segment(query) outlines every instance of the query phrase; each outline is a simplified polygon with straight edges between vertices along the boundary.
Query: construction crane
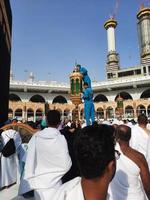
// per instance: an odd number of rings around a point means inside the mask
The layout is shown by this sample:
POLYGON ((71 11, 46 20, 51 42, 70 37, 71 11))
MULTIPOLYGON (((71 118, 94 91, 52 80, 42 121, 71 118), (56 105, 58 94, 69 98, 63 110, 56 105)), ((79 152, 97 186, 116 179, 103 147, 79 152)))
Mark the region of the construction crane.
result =
POLYGON ((113 10, 111 17, 114 18, 116 17, 119 7, 120 3, 120 0, 116 0, 114 9, 113 10))
POLYGON ((144 9, 144 0, 139 0, 141 10, 143 7, 144 9))
POLYGON ((149 7, 150 5, 150 0, 139 0, 140 6, 141 9, 145 7, 146 3, 149 7))

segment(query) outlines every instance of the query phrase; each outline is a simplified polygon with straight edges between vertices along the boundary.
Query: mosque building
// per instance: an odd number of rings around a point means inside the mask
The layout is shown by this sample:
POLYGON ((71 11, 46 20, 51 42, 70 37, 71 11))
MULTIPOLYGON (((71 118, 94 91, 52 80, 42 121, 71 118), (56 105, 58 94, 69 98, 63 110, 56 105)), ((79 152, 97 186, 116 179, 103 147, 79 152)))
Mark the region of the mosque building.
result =
MULTIPOLYGON (((117 21, 113 18, 108 19, 105 23, 104 26, 107 32, 108 48, 106 67, 107 80, 100 82, 92 82, 92 86, 94 94, 94 98, 95 110, 97 119, 110 119, 118 117, 119 115, 117 107, 118 100, 122 102, 122 118, 136 119, 139 114, 144 113, 150 118, 150 7, 142 7, 137 15, 137 22, 139 39, 140 53, 140 62, 139 66, 122 69, 121 68, 119 60, 119 55, 116 50, 115 37, 115 29, 117 25, 117 21)), ((9 117, 14 118, 16 117, 22 121, 31 120, 35 121, 40 118, 41 118, 47 109, 56 109, 60 111, 63 118, 67 117, 72 119, 72 113, 74 112, 75 106, 70 99, 70 85, 66 83, 60 83, 53 81, 35 81, 34 73, 30 73, 28 81, 20 81, 14 80, 12 70, 10 76, 10 84, 9 107, 9 117)), ((79 118, 83 120, 83 103, 79 105, 79 118)))

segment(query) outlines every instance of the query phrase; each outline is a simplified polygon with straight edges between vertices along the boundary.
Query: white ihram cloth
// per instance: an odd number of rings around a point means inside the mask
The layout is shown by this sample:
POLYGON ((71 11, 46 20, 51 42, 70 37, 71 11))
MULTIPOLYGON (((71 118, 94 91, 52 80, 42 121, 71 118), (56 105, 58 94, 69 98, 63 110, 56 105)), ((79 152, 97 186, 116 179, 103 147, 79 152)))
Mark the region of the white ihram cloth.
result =
POLYGON ((132 128, 132 132, 130 142, 130 146, 138 151, 144 155, 147 161, 149 168, 150 170, 150 134, 146 133, 146 131, 140 127, 138 126, 134 126, 136 127, 132 128))
MULTIPOLYGON (((68 182, 62 185, 56 192, 52 200, 84 200, 83 189, 82 191, 81 181, 81 177, 77 177, 68 182)), ((105 200, 109 200, 109 195, 107 195, 107 199, 105 200)))
POLYGON ((119 159, 117 160, 116 171, 115 175, 109 186, 109 190, 110 200, 146 200, 146 198, 140 179, 140 168, 130 159, 122 153, 120 148, 118 143, 116 146, 116 148, 121 154, 119 159))
POLYGON ((77 177, 68 182, 64 184, 59 188, 54 196, 55 197, 51 200, 84 200, 83 191, 82 192, 81 182, 81 178, 79 177, 77 177))
POLYGON ((16 153, 8 157, 4 157, 1 153, 0 173, 0 188, 5 187, 3 186, 8 186, 16 182, 19 175, 19 170, 18 149, 20 149, 21 143, 22 143, 21 138, 19 134, 19 133, 12 129, 4 131, 3 131, 1 135, 3 144, 4 147, 11 137, 12 138, 14 139, 14 141, 16 149, 16 153))
POLYGON ((48 127, 50 128, 46 128, 43 130, 38 132, 33 136, 29 142, 25 166, 24 170, 24 174, 21 180, 19 191, 19 195, 27 192, 31 190, 35 190, 36 196, 39 196, 39 199, 44 199, 44 193, 45 191, 50 193, 54 190, 56 189, 62 184, 61 179, 64 174, 70 169, 71 165, 71 160, 68 151, 68 149, 66 141, 63 135, 61 135, 59 131, 55 128, 52 128, 48 127), (48 189, 50 190, 45 190, 48 189))
POLYGON ((148 123, 146 128, 149 130, 150 130, 150 123, 148 123))

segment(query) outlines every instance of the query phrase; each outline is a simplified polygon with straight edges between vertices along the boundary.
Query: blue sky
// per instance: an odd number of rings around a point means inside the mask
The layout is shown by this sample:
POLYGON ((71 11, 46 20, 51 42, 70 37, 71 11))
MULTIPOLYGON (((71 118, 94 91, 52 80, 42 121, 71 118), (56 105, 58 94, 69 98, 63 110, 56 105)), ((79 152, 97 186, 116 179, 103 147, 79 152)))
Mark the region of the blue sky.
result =
MULTIPOLYGON (((32 72, 35 74, 36 80, 55 80, 59 82, 69 82, 69 75, 73 68, 75 61, 86 67, 92 80, 100 81, 105 80, 105 67, 107 52, 107 38, 106 31, 103 26, 104 23, 108 18, 115 6, 115 0, 10 0, 11 4, 13 19, 12 51, 12 61, 11 65, 16 79, 21 80, 26 80, 28 72, 32 72)), ((139 49, 137 31, 137 22, 136 15, 140 7, 140 0, 120 0, 119 8, 116 17, 118 24, 116 31, 116 49, 120 56, 120 60, 122 68, 126 67, 139 65, 140 61, 139 49)), ((145 0, 145 5, 150 5, 150 0, 145 0)))

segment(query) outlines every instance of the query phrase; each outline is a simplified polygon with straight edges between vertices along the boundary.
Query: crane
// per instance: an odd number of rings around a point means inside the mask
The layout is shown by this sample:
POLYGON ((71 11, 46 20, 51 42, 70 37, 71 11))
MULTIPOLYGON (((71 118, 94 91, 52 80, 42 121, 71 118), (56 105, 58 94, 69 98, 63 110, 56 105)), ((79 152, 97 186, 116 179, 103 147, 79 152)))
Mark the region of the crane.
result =
POLYGON ((150 0, 139 0, 140 6, 141 9, 145 7, 145 5, 146 3, 149 7, 150 5, 150 0))
POLYGON ((111 17, 112 15, 112 18, 115 18, 117 14, 120 2, 120 0, 116 0, 114 9, 113 10, 111 17))

